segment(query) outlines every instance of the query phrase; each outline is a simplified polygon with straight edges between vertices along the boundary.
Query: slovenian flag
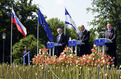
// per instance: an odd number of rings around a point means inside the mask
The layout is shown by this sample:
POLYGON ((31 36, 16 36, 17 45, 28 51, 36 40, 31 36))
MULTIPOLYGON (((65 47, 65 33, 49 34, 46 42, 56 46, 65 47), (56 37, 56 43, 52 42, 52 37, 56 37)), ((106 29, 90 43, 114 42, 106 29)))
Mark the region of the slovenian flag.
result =
POLYGON ((23 24, 19 21, 13 9, 12 10, 12 23, 16 24, 17 28, 24 36, 25 38, 27 34, 27 33, 26 29, 23 24))

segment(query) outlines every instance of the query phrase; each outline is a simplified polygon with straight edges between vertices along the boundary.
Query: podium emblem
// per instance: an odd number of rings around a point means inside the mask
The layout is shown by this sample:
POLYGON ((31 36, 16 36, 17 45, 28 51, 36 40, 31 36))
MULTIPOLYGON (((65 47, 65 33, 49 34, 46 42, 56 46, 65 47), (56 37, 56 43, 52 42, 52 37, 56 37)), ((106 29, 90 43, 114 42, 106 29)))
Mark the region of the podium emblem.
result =
POLYGON ((71 40, 73 41, 68 41, 68 46, 70 47, 77 46, 77 41, 75 40, 71 40))
POLYGON ((50 48, 54 48, 54 43, 47 43, 47 48, 49 49, 50 48))

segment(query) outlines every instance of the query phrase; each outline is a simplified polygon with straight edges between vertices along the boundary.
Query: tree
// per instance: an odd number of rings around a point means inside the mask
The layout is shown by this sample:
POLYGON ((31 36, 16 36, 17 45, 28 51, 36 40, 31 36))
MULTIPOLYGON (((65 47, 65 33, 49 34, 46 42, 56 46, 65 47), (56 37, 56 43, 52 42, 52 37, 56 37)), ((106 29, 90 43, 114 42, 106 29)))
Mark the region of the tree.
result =
MULTIPOLYGON (((94 17, 96 18, 91 22, 89 23, 93 25, 93 26, 97 26, 99 27, 95 27, 97 32, 101 35, 98 36, 102 36, 101 34, 101 30, 102 31, 106 29, 106 27, 107 22, 110 22, 115 30, 117 31, 117 41, 116 39, 117 45, 117 52, 118 60, 120 60, 121 58, 121 53, 120 55, 121 49, 120 50, 121 46, 121 40, 120 42, 121 36, 120 37, 121 33, 121 1, 119 0, 93 0, 92 3, 92 8, 89 8, 86 10, 91 11, 94 13, 98 13, 98 15, 94 17)), ((118 61, 119 65, 121 62, 119 61, 118 61)))
MULTIPOLYGON (((9 54, 10 48, 10 40, 9 42, 10 38, 10 32, 11 18, 11 8, 10 7, 12 6, 13 0, 0 0, 0 35, 3 35, 2 34, 4 31, 6 34, 5 47, 5 62, 7 58, 8 60, 9 58, 9 56, 10 52, 9 54)), ((3 56, 2 54, 3 50, 2 52, 3 45, 2 41, 3 43, 2 36, 1 36, 0 36, 0 46, 1 50, 0 57, 2 59, 2 55, 3 56)), ((2 60, 1 59, 0 61, 1 63, 2 60)))
POLYGON ((94 39, 95 41, 97 34, 96 36, 95 30, 97 29, 91 28, 90 31, 90 36, 89 41, 90 49, 92 49, 94 44, 94 39))
MULTIPOLYGON (((37 16, 34 14, 37 13, 37 6, 36 5, 32 5, 32 1, 34 0, 18 0, 18 2, 17 0, 13 6, 13 8, 17 16, 21 22, 27 29, 27 34, 29 35, 30 34, 34 34, 36 37, 36 31, 37 27, 36 29, 37 25, 37 16)), ((12 34, 16 36, 17 36, 17 40, 14 42, 16 42, 24 36, 18 31, 16 32, 18 33, 12 34)), ((13 32, 17 30, 16 25, 14 25, 13 32)))
MULTIPOLYGON (((37 52, 37 41, 35 37, 33 36, 35 35, 30 35, 25 38, 22 38, 19 42, 15 43, 13 47, 13 51, 12 56, 13 54, 14 63, 18 63, 16 64, 21 63, 22 63, 23 57, 22 59, 24 48, 24 46, 27 46, 29 51, 31 51, 30 56, 31 56, 31 60, 37 52)), ((39 44, 39 49, 44 47, 44 45, 40 43, 39 44)))
MULTIPOLYGON (((36 15, 34 13, 38 12, 37 11, 37 6, 32 4, 32 1, 34 0, 16 0, 18 1, 10 0, 1 0, 0 3, 0 23, 1 21, 0 26, 0 34, 1 36, 3 32, 5 32, 7 36, 6 35, 5 47, 6 45, 5 50, 5 61, 9 62, 10 56, 9 57, 10 53, 10 44, 11 28, 11 11, 13 5, 13 8, 18 18, 26 28, 27 30, 27 35, 32 34, 34 34, 36 36, 37 19, 36 15)), ((23 36, 17 29, 15 24, 13 24, 13 32, 12 37, 13 35, 13 42, 12 40, 13 44, 12 42, 13 45, 20 40, 23 36)), ((0 36, 0 44, 1 42, 2 43, 2 39, 0 36)), ((0 48, 2 48, 2 44, 0 46, 0 48)), ((0 56, 2 56, 2 54, 0 54, 0 56)), ((3 57, 0 57, 1 58, 3 57)))

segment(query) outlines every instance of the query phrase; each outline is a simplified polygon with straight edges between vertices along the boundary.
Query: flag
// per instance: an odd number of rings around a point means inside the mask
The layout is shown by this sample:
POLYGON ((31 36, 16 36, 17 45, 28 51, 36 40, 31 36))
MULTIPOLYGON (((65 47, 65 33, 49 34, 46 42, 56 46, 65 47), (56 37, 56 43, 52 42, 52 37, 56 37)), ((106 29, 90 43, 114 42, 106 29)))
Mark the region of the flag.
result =
POLYGON ((53 36, 46 21, 43 15, 39 9, 38 10, 38 24, 41 24, 43 28, 46 32, 48 38, 52 43, 53 41, 53 36))
POLYGON ((26 29, 23 24, 19 21, 13 9, 12 10, 12 23, 16 24, 17 28, 24 36, 25 38, 27 34, 27 33, 26 29))
POLYGON ((65 24, 71 25, 75 30, 78 37, 79 35, 79 31, 77 27, 76 26, 76 25, 72 19, 72 18, 68 12, 66 8, 65 9, 65 24))

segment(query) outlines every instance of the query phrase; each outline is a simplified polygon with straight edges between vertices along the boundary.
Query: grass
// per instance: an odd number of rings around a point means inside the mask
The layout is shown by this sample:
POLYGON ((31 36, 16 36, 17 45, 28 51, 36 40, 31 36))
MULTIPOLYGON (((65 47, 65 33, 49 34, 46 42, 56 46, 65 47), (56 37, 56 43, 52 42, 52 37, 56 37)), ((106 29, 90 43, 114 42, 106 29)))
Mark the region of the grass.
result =
MULTIPOLYGON (((64 65, 58 65, 60 66, 52 65, 43 66, 41 65, 31 65, 27 66, 19 65, 15 65, 12 67, 11 65, 7 64, 1 64, 0 67, 0 79, 12 79, 12 70, 13 72, 13 79, 46 79, 47 76, 47 79, 58 79, 56 78, 63 79, 97 79, 98 75, 98 69, 97 67, 81 66, 77 66, 79 65, 73 66, 72 64, 64 65)), ((111 67, 111 68, 108 66, 104 66, 99 68, 99 79, 121 79, 121 72, 119 72, 118 73, 117 68, 111 67), (108 71, 111 70, 111 72, 108 71)), ((119 68, 120 70, 120 67, 119 68)))

